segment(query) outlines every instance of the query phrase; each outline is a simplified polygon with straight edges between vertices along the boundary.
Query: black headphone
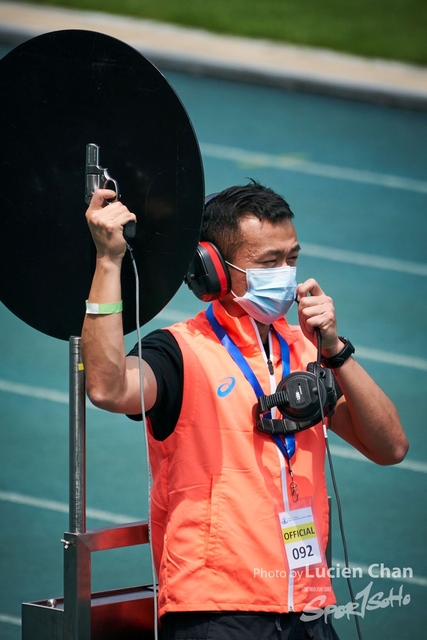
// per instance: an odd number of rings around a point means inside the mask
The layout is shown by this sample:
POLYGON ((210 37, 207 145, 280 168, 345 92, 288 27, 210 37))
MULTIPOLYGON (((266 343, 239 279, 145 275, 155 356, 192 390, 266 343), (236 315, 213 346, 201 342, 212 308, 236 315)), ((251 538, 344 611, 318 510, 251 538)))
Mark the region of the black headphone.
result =
MULTIPOLYGON (((203 241, 199 243, 195 254, 184 277, 184 281, 192 292, 201 300, 205 302, 209 302, 223 297, 230 291, 231 285, 230 275, 224 259, 216 246, 209 242, 203 241)), ((204 206, 217 197, 219 193, 214 193, 205 198, 204 206)))
POLYGON ((307 429, 315 425, 325 417, 330 417, 334 412, 338 397, 334 376, 332 370, 321 366, 321 339, 320 330, 316 327, 318 353, 316 362, 309 363, 305 372, 301 371, 293 372, 286 376, 280 381, 274 394, 261 396, 258 400, 258 415, 257 428, 264 433, 275 434, 284 434, 293 433, 307 429), (272 407, 277 407, 284 419, 276 419, 268 418, 262 415, 270 411, 272 407))

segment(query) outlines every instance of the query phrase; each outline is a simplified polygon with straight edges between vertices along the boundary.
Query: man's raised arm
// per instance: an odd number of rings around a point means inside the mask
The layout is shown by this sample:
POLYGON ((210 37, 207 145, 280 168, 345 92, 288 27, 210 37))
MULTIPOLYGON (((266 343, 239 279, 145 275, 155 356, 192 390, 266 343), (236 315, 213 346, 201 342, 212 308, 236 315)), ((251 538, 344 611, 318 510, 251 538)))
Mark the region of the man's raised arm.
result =
MULTIPOLYGON (((126 242, 123 236, 123 227, 127 222, 136 220, 135 216, 119 201, 106 205, 106 201, 115 195, 114 191, 99 189, 94 194, 90 205, 86 213, 86 218, 97 250, 95 271, 88 299, 88 308, 82 330, 82 353, 85 370, 88 395, 93 404, 108 411, 131 414, 140 414, 141 410, 138 357, 126 357, 124 341, 122 317, 119 304, 122 299, 120 278, 122 261, 126 251, 126 242)), ((144 394, 146 411, 152 407, 157 397, 157 384, 151 368, 144 362, 144 394)))
MULTIPOLYGON (((339 385, 344 395, 338 401, 335 413, 331 420, 331 429, 367 457, 378 464, 386 465, 400 463, 405 456, 409 446, 396 409, 392 402, 362 367, 352 358, 348 358, 344 364, 335 371, 339 385)), ((304 335, 316 344, 313 328, 319 327, 322 337, 322 355, 330 359, 341 351, 344 346, 337 334, 335 311, 332 299, 325 294, 315 280, 311 279, 298 285, 297 292, 299 303, 299 322, 304 335)))

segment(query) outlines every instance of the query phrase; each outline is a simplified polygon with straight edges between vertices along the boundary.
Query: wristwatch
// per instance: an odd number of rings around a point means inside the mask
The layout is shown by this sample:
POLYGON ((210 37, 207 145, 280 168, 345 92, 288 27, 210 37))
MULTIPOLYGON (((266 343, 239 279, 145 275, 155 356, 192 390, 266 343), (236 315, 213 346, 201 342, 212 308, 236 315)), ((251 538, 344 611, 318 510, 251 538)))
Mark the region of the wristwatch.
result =
POLYGON ((335 369, 341 367, 351 356, 355 351, 355 349, 351 342, 346 338, 342 336, 338 336, 339 340, 344 343, 343 349, 334 356, 329 358, 322 357, 321 362, 324 366, 331 369, 335 369))

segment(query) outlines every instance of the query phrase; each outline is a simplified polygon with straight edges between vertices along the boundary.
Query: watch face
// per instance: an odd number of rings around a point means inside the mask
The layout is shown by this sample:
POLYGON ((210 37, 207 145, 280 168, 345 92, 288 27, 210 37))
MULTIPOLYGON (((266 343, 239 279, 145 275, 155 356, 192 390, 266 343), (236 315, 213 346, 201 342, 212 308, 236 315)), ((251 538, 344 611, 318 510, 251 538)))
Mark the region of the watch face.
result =
MULTIPOLYGON (((68 30, 48 33, 25 42, 0 60, 1 109, 0 136, 2 146, 1 171, 5 196, 2 211, 0 300, 18 317, 43 333, 63 339, 80 334, 95 262, 95 249, 85 220, 86 146, 91 143, 99 146, 99 163, 118 184, 122 201, 137 217, 136 236, 130 241, 140 275, 140 323, 145 324, 168 303, 180 286, 197 246, 204 201, 203 169, 197 139, 186 111, 175 92, 160 72, 136 50, 115 38, 89 31, 68 30)), ((124 258, 122 275, 125 333, 135 329, 135 279, 129 255, 124 258)))

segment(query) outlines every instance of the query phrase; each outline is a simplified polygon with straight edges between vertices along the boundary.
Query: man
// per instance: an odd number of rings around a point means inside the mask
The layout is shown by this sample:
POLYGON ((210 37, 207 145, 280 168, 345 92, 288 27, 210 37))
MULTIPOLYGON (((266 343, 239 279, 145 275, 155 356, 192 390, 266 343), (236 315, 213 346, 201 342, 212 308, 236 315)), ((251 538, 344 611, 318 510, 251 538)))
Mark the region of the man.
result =
MULTIPOLYGON (((156 568, 159 579, 159 610, 164 638, 261 639, 337 638, 332 626, 321 616, 309 616, 310 610, 335 603, 327 572, 314 570, 325 567, 324 551, 328 535, 328 511, 324 472, 325 444, 323 423, 280 438, 257 430, 259 393, 273 394, 282 377, 291 371, 305 371, 308 363, 316 360, 316 328, 321 332, 323 362, 335 371, 339 400, 327 426, 377 464, 395 464, 403 459, 409 447, 393 404, 352 356, 351 342, 338 337, 333 302, 312 278, 297 286, 295 273, 299 247, 290 208, 281 196, 255 182, 220 192, 205 208, 201 240, 211 242, 229 273, 229 284, 219 299, 193 319, 152 334, 143 341, 145 408, 148 416, 150 457, 154 481, 152 493, 152 534, 156 568), (296 296, 300 327, 290 327, 283 316, 296 296)), ((141 414, 141 405, 137 351, 125 356, 120 309, 120 269, 126 246, 122 233, 123 225, 136 218, 119 202, 103 207, 112 192, 100 189, 94 195, 86 216, 97 250, 97 262, 81 339, 90 400, 101 408, 134 416, 141 414)), ((272 417, 280 418, 274 407, 272 417)))

